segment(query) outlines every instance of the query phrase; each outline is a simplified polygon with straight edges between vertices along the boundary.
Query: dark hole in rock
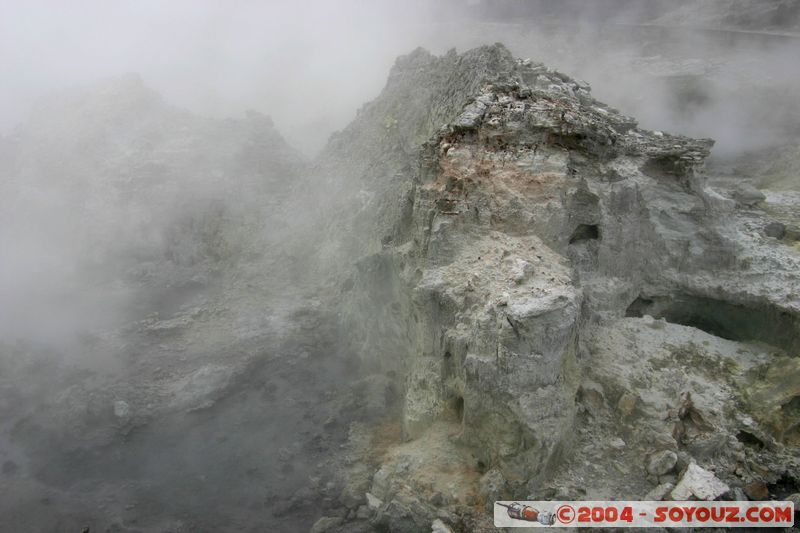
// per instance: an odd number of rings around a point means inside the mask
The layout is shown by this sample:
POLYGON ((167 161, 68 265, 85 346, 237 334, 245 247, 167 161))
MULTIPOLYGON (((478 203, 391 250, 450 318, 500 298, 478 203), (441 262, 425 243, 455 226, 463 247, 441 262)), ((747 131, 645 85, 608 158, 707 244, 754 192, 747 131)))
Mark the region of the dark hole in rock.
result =
POLYGON ((589 146, 585 146, 586 136, 578 134, 566 135, 552 134, 548 136, 547 141, 550 145, 564 148, 573 151, 584 151, 588 149, 593 152, 602 153, 607 151, 605 147, 589 144, 589 146))
POLYGON ((780 240, 784 238, 786 234, 786 226, 779 222, 771 222, 765 226, 764 231, 765 235, 775 238, 780 240))
POLYGON ((737 433, 736 437, 740 442, 747 446, 755 448, 760 450, 764 448, 764 444, 763 441, 753 434, 745 430, 741 430, 737 433))
POLYGON ((384 392, 384 396, 385 402, 387 409, 392 409, 397 407, 401 405, 401 401, 402 397, 400 392, 397 386, 394 382, 390 382, 386 387, 384 392))
POLYGON ((800 483, 798 478, 792 476, 788 473, 784 473, 776 482, 767 484, 769 491, 771 497, 776 500, 783 500, 793 494, 800 492, 800 483))
POLYGON ((648 160, 642 168, 643 173, 650 177, 671 183, 681 184, 679 179, 684 177, 686 171, 685 164, 678 157, 670 156, 658 157, 648 160))
POLYGON ((627 317, 636 317, 640 318, 649 313, 649 309, 654 303, 652 299, 644 298, 640 296, 635 300, 630 305, 627 309, 625 315, 627 317))
POLYGON ((657 318, 663 318, 668 322, 696 328, 721 338, 737 341, 758 341, 783 349, 792 354, 800 350, 800 318, 795 317, 784 311, 767 305, 757 305, 747 306, 714 299, 683 294, 672 296, 641 296, 629 306, 626 316, 642 316, 635 313, 647 314, 657 318))
POLYGON ((794 396, 793 398, 781 406, 781 409, 786 413, 795 413, 800 414, 800 396, 794 396))
POLYGON ((459 422, 463 422, 464 418, 464 401, 463 397, 457 397, 453 404, 456 418, 459 422))
POLYGON ((457 366, 455 360, 452 355, 451 351, 445 351, 442 361, 442 377, 445 381, 456 374, 457 370, 457 366))
POLYGON ((486 470, 486 464, 482 461, 478 460, 476 466, 477 470, 481 473, 484 473, 486 470))
POLYGON ((575 230, 570 238, 569 244, 571 244, 582 241, 593 240, 599 239, 600 234, 598 225, 580 224, 575 230))

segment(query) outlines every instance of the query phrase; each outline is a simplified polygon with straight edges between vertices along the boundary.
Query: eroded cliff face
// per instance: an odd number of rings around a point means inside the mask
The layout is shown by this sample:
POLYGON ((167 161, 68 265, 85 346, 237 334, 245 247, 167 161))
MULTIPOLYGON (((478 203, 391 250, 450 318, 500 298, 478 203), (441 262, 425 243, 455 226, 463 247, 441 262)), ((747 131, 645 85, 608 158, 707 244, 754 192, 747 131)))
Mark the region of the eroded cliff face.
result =
MULTIPOLYGON (((676 451, 684 465, 695 460, 725 463, 730 484, 753 482, 752 471, 736 436, 744 419, 762 429, 785 455, 770 458, 771 483, 790 470, 798 455, 794 439, 796 394, 775 383, 785 394, 769 408, 752 395, 764 385, 763 372, 776 366, 793 373, 800 336, 799 257, 788 247, 766 242, 737 210, 736 201, 708 187, 702 169, 713 143, 637 128, 635 121, 593 99, 587 84, 538 64, 514 59, 501 45, 438 58, 418 53, 398 61, 382 96, 350 128, 361 129, 394 105, 394 86, 425 86, 427 69, 451 85, 436 99, 419 99, 418 105, 460 112, 427 114, 442 121, 439 128, 399 116, 392 127, 405 133, 406 173, 397 172, 382 183, 379 171, 363 184, 373 198, 403 198, 404 208, 379 212, 369 222, 384 233, 345 285, 345 316, 352 343, 368 366, 403 378, 402 430, 406 440, 427 442, 443 423, 453 427, 452 445, 473 455, 462 466, 484 475, 484 483, 519 496, 546 495, 556 478, 562 491, 609 497, 648 492, 646 478, 679 474, 675 464, 654 476, 642 466, 650 452, 676 451), (587 431, 608 454, 600 463, 612 467, 613 443, 631 460, 615 468, 637 480, 612 490, 600 474, 583 467, 587 431), (695 397, 705 425, 666 416, 685 394, 695 397), (732 444, 738 455, 702 448, 709 437, 732 444), (707 414, 744 399, 745 406, 737 416, 707 414), (772 416, 782 417, 776 432, 772 416)), ((413 479, 408 466, 389 460, 375 477, 374 491, 390 501, 400 491, 385 479, 413 479)))

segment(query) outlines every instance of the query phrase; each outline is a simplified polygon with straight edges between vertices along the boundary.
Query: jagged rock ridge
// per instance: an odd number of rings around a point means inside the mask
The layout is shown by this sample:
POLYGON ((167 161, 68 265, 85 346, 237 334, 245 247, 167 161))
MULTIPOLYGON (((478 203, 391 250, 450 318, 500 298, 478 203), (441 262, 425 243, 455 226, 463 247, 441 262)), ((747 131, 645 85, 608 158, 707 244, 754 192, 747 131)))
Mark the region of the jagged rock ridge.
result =
MULTIPOLYGON (((703 412, 745 400, 746 419, 785 444, 794 447, 797 417, 791 405, 797 400, 788 381, 768 382, 755 371, 734 387, 720 389, 735 369, 780 368, 791 374, 796 360, 771 353, 796 355, 800 330, 797 272, 800 258, 788 248, 775 246, 752 233, 732 200, 707 187, 702 167, 713 142, 638 129, 634 120, 592 99, 588 84, 529 61, 516 61, 500 44, 438 59, 419 52, 397 61, 386 89, 345 132, 348 140, 370 137, 370 151, 381 155, 397 140, 375 135, 387 111, 407 99, 401 88, 427 85, 430 71, 450 84, 440 99, 418 99, 436 117, 461 109, 438 129, 415 118, 427 115, 416 110, 393 122, 406 158, 382 167, 378 154, 365 169, 373 206, 406 204, 366 215, 374 231, 372 248, 346 286, 349 334, 368 365, 404 376, 403 425, 406 438, 424 441, 439 423, 456 421, 459 443, 471 451, 480 470, 498 471, 517 496, 543 494, 549 479, 562 474, 573 480, 592 473, 569 469, 570 458, 582 454, 575 431, 630 441, 630 465, 620 467, 633 479, 622 492, 646 491, 645 472, 633 467, 655 448, 678 452, 684 465, 690 459, 715 463, 740 485, 753 479, 753 474, 733 474, 743 449, 736 437, 742 417, 714 417, 708 426, 686 428, 682 419, 673 424, 660 416, 670 407, 648 399, 649 387, 626 373, 607 373, 598 338, 623 360, 629 347, 607 340, 646 317, 662 318, 649 331, 665 329, 664 335, 637 330, 654 348, 636 356, 648 360, 665 350, 685 354, 656 364, 673 369, 666 382, 676 405, 682 392, 694 393, 703 412), (685 344, 697 328, 735 343, 716 354, 709 347, 685 344), (688 356, 716 361, 726 370, 700 385, 690 377, 707 363, 684 366, 688 356), (780 388, 781 415, 751 399, 749 388, 780 388), (710 436, 732 444, 731 452, 711 456, 696 449, 710 436), (590 390, 597 390, 605 410, 595 421, 587 413, 590 390), (617 420, 616 435, 608 436, 610 421, 617 420)), ((399 494, 385 480, 414 478, 401 463, 381 469, 377 496, 390 500, 399 494)), ((794 453, 768 458, 772 481, 789 472, 794 453)), ((600 476, 594 496, 618 497, 600 476)), ((586 481, 571 486, 586 495, 586 481)))

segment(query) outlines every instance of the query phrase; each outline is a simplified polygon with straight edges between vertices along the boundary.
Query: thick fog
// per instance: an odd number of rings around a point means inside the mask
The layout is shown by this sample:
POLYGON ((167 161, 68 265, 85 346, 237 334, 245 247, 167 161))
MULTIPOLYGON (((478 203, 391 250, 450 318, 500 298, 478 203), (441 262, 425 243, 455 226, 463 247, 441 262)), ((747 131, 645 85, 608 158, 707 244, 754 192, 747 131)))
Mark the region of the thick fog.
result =
MULTIPOLYGON (((301 1, 0 1, 0 420, 0 514, 18 531, 79 531, 88 523, 113 531, 242 530, 304 530, 317 516, 316 490, 338 499, 332 473, 351 422, 377 417, 365 399, 379 395, 387 410, 395 409, 393 382, 376 394, 374 382, 363 382, 347 352, 349 333, 340 331, 338 298, 348 287, 361 235, 341 235, 355 227, 340 220, 369 204, 370 197, 346 172, 359 161, 337 161, 325 144, 381 92, 396 58, 421 46, 436 54, 502 41, 514 55, 544 64, 590 83, 595 97, 638 119, 642 127, 716 139, 711 170, 725 173, 748 153, 756 163, 773 149, 800 145, 798 10, 782 0, 783 11, 722 18, 690 1, 633 0, 516 2, 512 0, 430 1, 305 0, 301 1)), ((723 14, 736 12, 743 0, 719 0, 723 14)))
MULTIPOLYGON (((724 147, 771 141, 798 117, 797 102, 787 97, 798 80, 798 69, 788 68, 798 42, 767 24, 770 31, 758 32, 669 30, 664 24, 642 27, 633 24, 658 20, 673 3, 657 1, 551 2, 516 3, 512 2, 387 2, 305 0, 300 2, 240 2, 233 8, 227 2, 107 2, 82 0, 77 2, 4 2, 0 8, 0 47, 3 57, 0 74, 0 131, 7 133, 26 118, 33 103, 50 91, 127 72, 136 72, 171 103, 214 117, 235 116, 250 108, 270 115, 291 144, 308 154, 317 153, 331 132, 344 127, 360 106, 377 94, 395 57, 421 45, 439 54, 452 46, 463 49, 494 40, 506 43, 513 51, 585 78, 594 86, 598 96, 643 120, 645 126, 719 138, 724 147), (691 110, 675 104, 681 83, 689 84, 691 110), (669 58, 671 65, 658 64, 658 58, 669 58)), ((797 13, 791 13, 779 21, 790 28, 797 23, 797 13)), ((755 30, 766 22, 754 19, 755 30)))
POLYGON ((0 48, 3 52, 0 94, 3 99, 0 126, 5 133, 24 120, 34 102, 49 91, 127 72, 137 72, 172 103, 207 115, 221 117, 238 115, 248 108, 271 114, 282 132, 298 147, 310 152, 320 149, 330 132, 345 125, 358 107, 377 94, 395 57, 419 45, 420 25, 429 24, 434 5, 424 2, 379 2, 306 0, 298 2, 238 2, 234 9, 228 2, 203 0, 165 3, 156 1, 134 2, 4 2, 0 19, 0 48))
MULTIPOLYGON (((565 2, 379 2, 310 0, 302 2, 199 2, 3 2, 0 8, 0 133, 9 145, 22 136, 25 149, 0 149, 6 174, 18 174, 4 196, 1 291, 14 305, 4 305, 0 327, 24 336, 33 329, 40 337, 71 329, 93 313, 61 313, 46 300, 57 293, 71 294, 67 280, 81 275, 87 255, 145 247, 166 238, 158 233, 170 215, 148 213, 117 196, 138 217, 153 223, 141 230, 102 194, 107 170, 99 168, 109 149, 124 151, 113 138, 151 108, 130 109, 104 130, 93 130, 107 118, 97 106, 104 86, 121 75, 134 76, 158 105, 214 119, 241 118, 251 109, 271 118, 279 135, 308 158, 320 152, 332 132, 345 127, 363 104, 379 94, 394 59, 420 45, 440 54, 453 47, 461 50, 496 41, 505 43, 515 55, 540 61, 591 83, 596 97, 637 118, 644 127, 717 140, 714 157, 735 158, 752 150, 797 144, 800 104, 794 93, 800 81, 800 69, 794 68, 799 39, 782 29, 796 26, 796 12, 771 12, 748 21, 736 1, 717 3, 740 16, 734 23, 702 20, 703 28, 694 28, 683 12, 695 13, 690 2, 677 9, 671 3, 652 1, 565 2), (98 191, 92 206, 87 205, 80 186, 98 191), (73 159, 71 168, 52 153, 60 150, 73 159), (49 314, 54 317, 43 336, 40 324, 49 314), (99 249, 86 233, 106 239, 99 249), (82 161, 78 151, 96 141, 82 161), (103 140, 92 137, 105 130, 103 140)), ((191 175, 185 170, 170 186, 185 182, 199 201, 209 201, 220 186, 230 194, 230 186, 210 176, 191 175)), ((84 294, 90 307, 101 306, 99 316, 111 320, 120 306, 116 300, 84 294)), ((171 205, 163 194, 158 199, 165 205, 171 205)), ((196 127, 194 118, 184 127, 196 127)))

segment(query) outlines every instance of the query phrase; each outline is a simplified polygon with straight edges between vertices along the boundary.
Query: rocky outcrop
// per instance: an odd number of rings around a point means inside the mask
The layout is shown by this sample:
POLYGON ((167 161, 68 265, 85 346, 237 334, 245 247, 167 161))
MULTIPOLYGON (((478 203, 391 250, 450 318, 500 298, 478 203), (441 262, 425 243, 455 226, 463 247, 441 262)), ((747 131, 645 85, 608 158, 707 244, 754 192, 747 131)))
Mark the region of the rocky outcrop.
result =
MULTIPOLYGON (((376 133, 383 127, 397 132, 397 164, 380 165, 376 159, 361 172, 374 206, 393 205, 367 219, 373 231, 361 250, 369 251, 345 286, 345 322, 353 345, 369 368, 402 376, 404 437, 415 440, 442 419, 461 424, 457 442, 473 451, 481 468, 496 467, 512 483, 536 492, 569 454, 587 395, 578 391, 582 380, 596 372, 593 350, 583 340, 617 322, 649 315, 739 342, 760 342, 795 355, 800 331, 798 256, 753 238, 736 211, 735 203, 707 186, 702 165, 714 143, 637 128, 636 121, 593 99, 587 84, 539 64, 514 59, 501 45, 436 58, 418 51, 397 61, 384 92, 329 149, 334 153, 341 141, 355 148, 362 135, 386 149, 390 142, 376 133), (412 109, 385 122, 386 113, 402 104, 412 109), (418 98, 408 102, 410 87, 423 87, 418 98), (431 99, 428 87, 448 87, 431 99)), ((615 402, 628 418, 640 416, 638 395, 619 388, 612 399, 597 393, 605 401, 615 402)))

